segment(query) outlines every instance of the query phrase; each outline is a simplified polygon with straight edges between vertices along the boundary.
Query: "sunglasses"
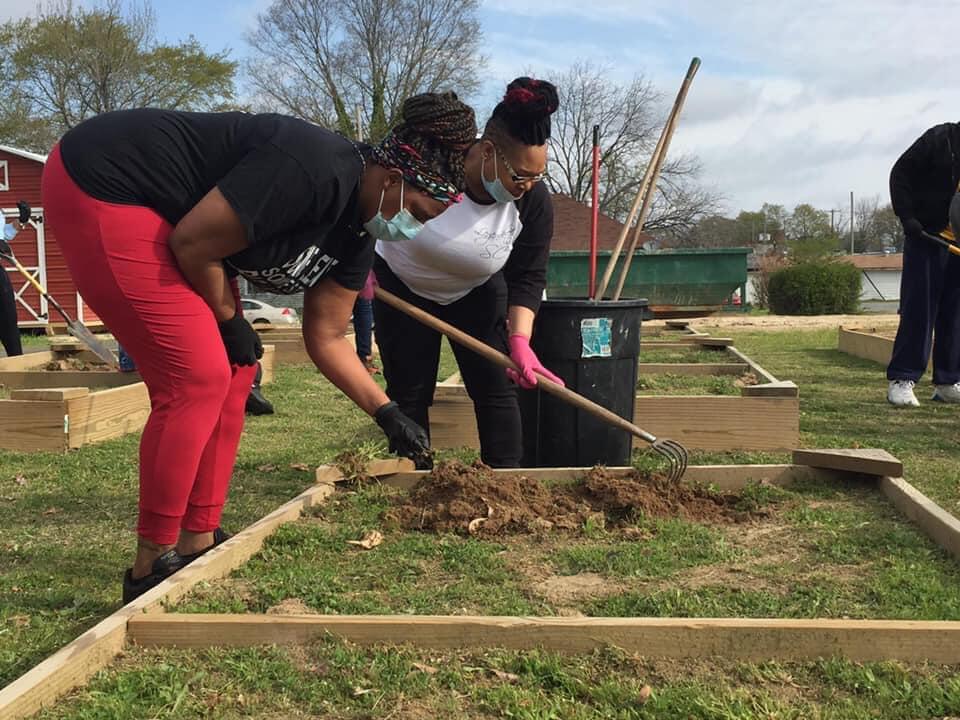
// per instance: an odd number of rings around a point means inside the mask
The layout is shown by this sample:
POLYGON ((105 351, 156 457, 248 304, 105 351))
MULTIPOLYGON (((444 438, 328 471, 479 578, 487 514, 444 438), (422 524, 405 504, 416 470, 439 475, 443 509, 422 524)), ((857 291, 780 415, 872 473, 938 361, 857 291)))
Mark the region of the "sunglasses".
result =
POLYGON ((528 183, 537 183, 550 178, 547 171, 537 175, 519 175, 511 165, 504 154, 499 149, 496 144, 491 142, 496 152, 499 156, 507 170, 513 183, 518 185, 528 183))

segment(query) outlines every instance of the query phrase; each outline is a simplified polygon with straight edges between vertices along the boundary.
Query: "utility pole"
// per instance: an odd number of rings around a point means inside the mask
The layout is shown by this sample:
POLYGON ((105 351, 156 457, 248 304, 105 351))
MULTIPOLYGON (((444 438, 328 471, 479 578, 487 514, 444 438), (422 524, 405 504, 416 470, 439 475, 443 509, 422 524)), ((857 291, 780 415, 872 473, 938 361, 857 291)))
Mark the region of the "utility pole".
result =
POLYGON ((355 107, 356 136, 358 141, 363 141, 363 131, 361 110, 361 106, 358 102, 355 107))
POLYGON ((850 254, 853 256, 854 252, 854 194, 852 190, 850 193, 850 254))
POLYGON ((831 233, 835 232, 835 228, 834 217, 836 210, 831 208, 830 212, 831 218, 831 233))

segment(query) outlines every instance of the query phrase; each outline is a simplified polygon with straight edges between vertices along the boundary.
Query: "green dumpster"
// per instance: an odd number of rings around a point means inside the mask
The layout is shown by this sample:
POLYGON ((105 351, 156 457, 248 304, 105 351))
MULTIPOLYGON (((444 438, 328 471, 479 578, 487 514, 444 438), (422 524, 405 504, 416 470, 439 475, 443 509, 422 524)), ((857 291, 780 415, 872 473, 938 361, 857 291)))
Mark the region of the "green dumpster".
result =
MULTIPOLYGON (((622 298, 647 298, 653 315, 657 317, 678 317, 704 315, 717 311, 737 289, 741 289, 741 298, 745 297, 745 286, 747 279, 747 256, 752 251, 748 248, 697 249, 668 249, 636 254, 632 261, 622 298)), ((550 254, 547 281, 547 297, 552 298, 587 298, 589 253, 585 251, 557 251, 550 254)), ((599 283, 611 253, 599 252, 597 266, 597 282, 599 283)), ((620 261, 614 271, 607 295, 611 295, 619 278, 620 261)))

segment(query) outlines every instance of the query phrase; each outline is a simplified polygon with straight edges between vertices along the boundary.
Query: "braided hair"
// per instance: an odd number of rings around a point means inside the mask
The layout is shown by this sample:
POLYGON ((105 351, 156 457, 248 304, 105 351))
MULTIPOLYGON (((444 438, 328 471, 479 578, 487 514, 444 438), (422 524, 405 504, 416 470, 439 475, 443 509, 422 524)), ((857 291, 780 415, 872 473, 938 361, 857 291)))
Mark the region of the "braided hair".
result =
POLYGON ((550 82, 527 77, 519 77, 508 85, 505 95, 495 108, 485 128, 485 135, 496 137, 506 136, 517 142, 532 146, 544 145, 551 135, 551 115, 558 109, 559 99, 556 87, 550 82))
POLYGON ((473 109, 461 102, 454 92, 441 93, 425 93, 408 98, 402 106, 401 121, 373 151, 373 159, 382 166, 401 170, 405 180, 441 201, 458 201, 461 190, 465 185, 464 155, 478 134, 473 109))

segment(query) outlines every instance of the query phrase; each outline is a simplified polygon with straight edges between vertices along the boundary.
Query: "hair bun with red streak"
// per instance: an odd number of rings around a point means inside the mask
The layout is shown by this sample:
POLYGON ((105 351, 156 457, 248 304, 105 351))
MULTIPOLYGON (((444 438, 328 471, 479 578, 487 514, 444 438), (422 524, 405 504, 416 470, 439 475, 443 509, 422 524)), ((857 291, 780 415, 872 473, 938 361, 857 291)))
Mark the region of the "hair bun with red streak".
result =
POLYGON ((493 112, 493 116, 502 121, 508 131, 513 137, 527 145, 543 145, 551 135, 551 122, 550 117, 558 108, 559 100, 556 88, 551 82, 521 76, 510 83, 504 96, 493 112))

